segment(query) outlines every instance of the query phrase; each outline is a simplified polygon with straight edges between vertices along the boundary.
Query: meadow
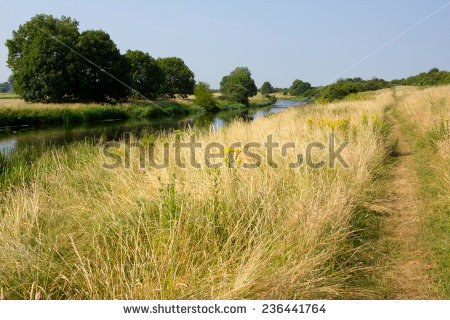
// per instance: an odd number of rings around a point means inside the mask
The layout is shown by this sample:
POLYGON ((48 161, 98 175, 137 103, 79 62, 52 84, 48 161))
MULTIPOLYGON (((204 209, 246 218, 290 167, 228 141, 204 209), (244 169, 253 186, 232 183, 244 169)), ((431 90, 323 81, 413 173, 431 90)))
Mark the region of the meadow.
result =
MULTIPOLYGON (((388 116, 393 110, 417 121, 423 134, 441 130, 437 109, 448 114, 449 87, 421 90, 411 88, 385 89, 371 93, 369 99, 310 105, 281 112, 249 123, 236 121, 221 131, 187 130, 144 137, 138 142, 153 149, 158 162, 163 160, 165 146, 177 141, 186 142, 193 136, 204 145, 214 142, 227 147, 217 160, 226 163, 221 168, 211 168, 205 165, 204 149, 197 149, 195 159, 201 166, 180 168, 175 154, 169 153, 167 168, 142 167, 138 148, 130 149, 130 165, 107 170, 103 165, 112 159, 103 152, 106 141, 95 144, 88 141, 42 150, 30 156, 31 161, 22 161, 20 156, 4 165, 1 173, 4 177, 0 197, 0 290, 2 298, 11 299, 314 299, 383 297, 360 278, 386 268, 364 263, 362 255, 375 244, 361 237, 361 225, 356 221, 365 215, 383 216, 388 211, 376 196, 378 188, 387 188, 377 180, 381 172, 385 172, 389 159, 395 154, 396 146, 388 116), (328 145, 329 133, 334 133, 336 145, 349 142, 342 154, 349 168, 340 165, 314 168, 305 164, 298 168, 289 167, 313 140, 328 145), (242 165, 250 160, 234 143, 260 143, 255 150, 264 159, 268 156, 264 144, 270 134, 279 143, 295 142, 295 146, 284 153, 277 148, 272 156, 277 168, 264 160, 253 170, 242 165)), ((448 189, 448 131, 434 140, 436 159, 433 170, 446 172, 447 181, 438 194, 448 189)), ((122 140, 111 152, 121 158, 129 151, 122 140)), ((313 161, 327 160, 328 148, 313 152, 313 161)), ((182 149, 179 156, 185 163, 191 162, 189 150, 182 149)))

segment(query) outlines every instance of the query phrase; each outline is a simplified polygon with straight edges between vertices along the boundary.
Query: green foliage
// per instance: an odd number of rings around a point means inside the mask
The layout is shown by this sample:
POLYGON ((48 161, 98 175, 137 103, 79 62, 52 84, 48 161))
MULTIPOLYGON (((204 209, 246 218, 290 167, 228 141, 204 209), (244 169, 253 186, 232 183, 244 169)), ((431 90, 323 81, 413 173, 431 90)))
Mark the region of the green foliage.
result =
POLYGON ((297 96, 301 95, 311 88, 311 84, 308 82, 304 82, 301 80, 297 79, 295 80, 294 80, 289 90, 291 95, 297 96))
POLYGON ((167 58, 159 58, 157 62, 163 73, 164 77, 162 88, 162 93, 170 98, 175 98, 176 94, 184 98, 193 93, 194 87, 195 86, 194 73, 187 67, 182 59, 175 57, 169 57, 167 58))
POLYGON ((128 64, 106 32, 100 31, 85 31, 80 35, 78 29, 78 22, 68 17, 55 18, 50 15, 41 14, 34 17, 14 31, 12 38, 5 43, 9 50, 7 62, 13 73, 14 89, 25 101, 40 102, 57 102, 77 100, 112 101, 122 100, 129 94, 128 89, 105 73, 109 72, 126 83, 128 79, 128 64), (76 54, 75 50, 100 67, 94 66, 76 54))
POLYGON ((267 94, 264 94, 264 99, 265 97, 268 101, 268 104, 275 104, 273 103, 277 102, 277 98, 275 96, 267 94))
POLYGON ((83 100, 104 101, 120 101, 126 99, 130 93, 128 88, 106 73, 107 72, 117 78, 126 83, 130 83, 129 74, 130 67, 127 60, 120 52, 108 34, 101 30, 89 30, 84 32, 79 36, 76 48, 79 53, 84 56, 97 65, 95 66, 89 63, 80 63, 79 76, 80 74, 80 91, 78 96, 83 100), (102 70, 96 67, 99 66, 102 70))
POLYGON ((335 84, 327 86, 322 93, 321 97, 320 95, 321 100, 328 101, 326 102, 331 101, 338 100, 342 99, 349 94, 358 92, 357 88, 353 83, 345 81, 339 81, 335 83, 335 84))
POLYGON ((9 82, 3 82, 5 83, 0 83, 0 93, 5 93, 9 91, 10 89, 9 82))
POLYGON ((68 17, 57 19, 50 15, 41 14, 32 18, 12 33, 12 39, 7 40, 8 54, 7 64, 13 73, 15 91, 27 101, 38 101, 43 102, 72 100, 78 92, 79 69, 80 65, 79 59, 74 52, 69 49, 75 47, 79 38, 78 22, 68 17))
POLYGON ((447 119, 442 119, 434 125, 427 129, 426 134, 427 139, 430 145, 434 148, 436 147, 437 143, 444 140, 449 139, 450 135, 450 129, 449 120, 447 119))
POLYGON ((13 75, 10 75, 8 78, 9 87, 11 91, 14 91, 14 82, 13 75))
POLYGON ((263 83, 260 90, 262 94, 266 94, 273 93, 275 91, 270 82, 267 81, 263 83))
POLYGON ((254 81, 251 76, 251 73, 247 67, 238 67, 227 76, 224 76, 220 84, 220 90, 226 99, 236 102, 241 103, 247 106, 249 105, 248 98, 257 94, 257 88, 254 81))
POLYGON ((239 84, 230 82, 226 84, 222 91, 223 94, 226 99, 235 102, 242 104, 248 107, 249 105, 248 94, 248 90, 243 86, 239 84))
POLYGON ((245 105, 237 102, 226 100, 219 100, 221 99, 217 100, 217 108, 220 110, 234 110, 245 109, 248 107, 245 105))
POLYGON ((226 91, 225 87, 229 84, 235 84, 239 85, 243 87, 247 90, 247 97, 253 96, 257 94, 257 88, 254 81, 251 76, 251 73, 247 67, 236 67, 228 76, 224 76, 220 84, 221 92, 226 91))
POLYGON ((433 68, 427 72, 424 72, 417 75, 402 79, 398 80, 392 80, 391 83, 393 85, 413 85, 424 86, 441 85, 450 84, 450 72, 446 71, 441 71, 437 68, 433 68))
POLYGON ((208 83, 203 82, 199 82, 194 89, 194 93, 195 97, 194 103, 203 108, 207 111, 210 112, 215 110, 216 108, 216 102, 214 98, 213 94, 208 83))
MULTIPOLYGON (((155 98, 159 93, 164 80, 164 76, 162 71, 155 60, 147 53, 137 50, 134 51, 128 50, 125 55, 131 68, 130 70, 131 74, 131 87, 136 90, 141 94, 148 98, 155 98)), ((133 92, 133 95, 140 96, 137 92, 133 92)))
POLYGON ((391 86, 388 82, 382 79, 374 78, 370 80, 363 80, 358 77, 356 78, 340 79, 336 82, 323 88, 316 96, 318 97, 319 101, 328 102, 342 99, 351 94, 360 92, 377 90, 391 86))
POLYGON ((42 108, 35 108, 31 106, 27 108, 0 108, 0 126, 29 125, 37 125, 60 124, 70 125, 85 122, 93 122, 111 119, 119 119, 123 120, 130 119, 152 119, 158 117, 165 117, 169 116, 187 114, 192 111, 197 111, 194 107, 190 107, 171 101, 159 102, 158 106, 153 104, 137 105, 138 104, 126 105, 91 105, 78 108, 42 108))

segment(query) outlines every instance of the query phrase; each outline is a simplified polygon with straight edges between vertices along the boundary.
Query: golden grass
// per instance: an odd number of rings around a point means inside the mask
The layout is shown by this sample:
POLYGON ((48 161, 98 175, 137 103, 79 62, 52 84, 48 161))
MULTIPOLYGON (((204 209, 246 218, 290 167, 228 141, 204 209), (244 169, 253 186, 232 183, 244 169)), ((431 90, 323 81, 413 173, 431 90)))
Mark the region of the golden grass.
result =
POLYGON ((30 109, 28 108, 38 109, 61 110, 66 108, 73 109, 78 109, 82 108, 96 106, 100 104, 96 103, 88 103, 90 104, 84 103, 28 103, 20 99, 0 99, 0 109, 30 109))
MULTIPOLYGON (((363 205, 368 201, 367 193, 375 170, 382 162, 386 152, 384 139, 374 128, 385 106, 393 103, 392 91, 383 89, 370 101, 345 102, 292 109, 251 123, 236 122, 222 132, 195 132, 197 140, 205 144, 215 140, 229 147, 234 141, 265 143, 267 135, 273 134, 275 142, 296 142, 296 147, 284 158, 277 151, 274 157, 279 166, 274 169, 264 161, 258 169, 245 169, 240 167, 213 169, 179 168, 174 163, 174 155, 170 154, 170 166, 165 169, 138 169, 138 159, 134 152, 130 169, 121 168, 113 170, 102 169, 102 163, 111 161, 101 153, 101 147, 79 142, 63 150, 49 150, 34 163, 35 173, 31 181, 11 187, 1 194, 2 213, 0 217, 0 286, 5 298, 32 299, 38 297, 49 299, 283 299, 356 297, 347 282, 354 266, 350 261, 352 250, 347 238, 352 231, 351 219, 356 207, 363 205), (296 160, 296 152, 303 152, 309 141, 326 142, 330 127, 310 127, 308 118, 350 119, 349 132, 337 132, 337 145, 345 139, 351 140, 343 155, 351 168, 324 168, 316 170, 303 166, 299 169, 288 169, 288 163, 296 160)), ((193 132, 189 131, 160 136, 155 142, 156 153, 160 154, 164 144, 173 142, 176 138, 187 139, 193 132)), ((203 151, 197 149, 197 162, 204 163, 203 151)), ((183 149, 181 156, 187 161, 189 154, 183 149)), ((324 154, 315 153, 316 159, 324 154)), ((266 154, 262 146, 259 153, 266 154)))
POLYGON ((289 94, 285 95, 283 93, 277 92, 275 93, 270 94, 274 96, 278 99, 282 100, 284 97, 284 99, 289 98, 296 97, 294 96, 289 94))
POLYGON ((420 90, 413 87, 405 87, 399 89, 399 97, 405 96, 405 90, 408 94, 400 100, 397 106, 398 111, 420 131, 423 135, 428 136, 429 142, 435 144, 437 148, 437 154, 441 157, 433 159, 438 169, 446 178, 447 185, 450 185, 450 175, 448 168, 450 157, 450 86, 429 88, 420 90))
POLYGON ((448 298, 450 295, 449 274, 450 256, 448 252, 450 221, 449 217, 450 203, 449 199, 450 187, 450 127, 449 123, 450 113, 450 86, 421 89, 409 87, 396 90, 397 103, 394 109, 394 115, 401 121, 404 134, 408 139, 414 153, 414 164, 418 179, 417 187, 419 196, 420 214, 424 222, 418 229, 420 233, 420 238, 427 250, 425 256, 432 266, 433 272, 432 278, 436 279, 435 284, 443 292, 439 296, 448 298))
MULTIPOLYGON (((68 108, 69 109, 79 109, 89 107, 94 107, 99 105, 99 103, 28 103, 20 99, 9 99, 5 98, 0 100, 0 109, 28 109, 30 108, 35 109, 39 109, 60 110, 68 108)), ((190 94, 186 99, 178 98, 171 99, 165 100, 158 100, 154 103, 164 102, 166 101, 171 102, 175 102, 182 105, 188 106, 193 104, 194 96, 190 94)), ((255 96, 249 98, 249 101, 255 103, 267 103, 268 99, 264 98, 262 94, 259 93, 255 96)), ((136 103, 141 104, 145 102, 139 100, 136 102, 131 101, 121 104, 125 106, 136 104, 136 103)), ((214 93, 214 95, 216 98, 222 95, 219 93, 214 93)))
MULTIPOLYGON (((50 110, 78 109, 88 108, 91 107, 95 107, 104 104, 92 102, 94 103, 28 103, 21 99, 0 99, 0 111, 3 109, 30 109, 37 110, 41 109, 50 110)), ((130 100, 129 102, 119 104, 123 106, 142 105, 151 105, 154 103, 172 102, 171 101, 184 105, 191 105, 192 101, 188 99, 175 98, 177 99, 162 100, 158 100, 153 102, 139 101, 141 100, 134 101, 130 100)), ((108 103, 103 105, 109 105, 108 103)))
POLYGON ((434 167, 441 175, 443 179, 443 183, 447 186, 447 190, 450 190, 450 174, 449 169, 450 160, 450 86, 443 86, 424 89, 420 89, 413 87, 398 87, 395 93, 400 97, 396 107, 401 114, 429 141, 437 149, 436 156, 430 159, 434 167))

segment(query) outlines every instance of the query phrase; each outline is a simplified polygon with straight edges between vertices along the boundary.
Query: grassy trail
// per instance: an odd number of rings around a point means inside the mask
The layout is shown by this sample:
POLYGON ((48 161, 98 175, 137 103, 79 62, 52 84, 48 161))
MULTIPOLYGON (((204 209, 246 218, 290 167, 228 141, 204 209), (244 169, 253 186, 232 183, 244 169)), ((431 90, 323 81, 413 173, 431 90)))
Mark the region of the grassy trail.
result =
POLYGON ((375 290, 385 298, 396 299, 440 299, 450 297, 449 284, 450 275, 449 273, 450 257, 448 248, 450 224, 450 204, 448 179, 449 175, 448 142, 448 106, 448 89, 442 88, 430 89, 425 93, 412 89, 403 88, 399 92, 394 91, 394 104, 385 110, 385 117, 392 126, 391 136, 396 140, 396 149, 393 164, 388 171, 389 177, 387 183, 381 189, 387 214, 379 218, 378 236, 372 243, 379 254, 375 263, 376 272, 371 277, 376 285, 375 290))
POLYGON ((375 188, 372 192, 372 204, 363 216, 363 221, 358 245, 368 250, 362 252, 360 259, 366 267, 366 272, 359 277, 360 285, 368 290, 366 298, 375 299, 448 299, 450 295, 450 256, 448 248, 450 241, 450 215, 448 137, 448 88, 429 89, 424 92, 409 88, 402 88, 394 92, 394 103, 385 109, 384 117, 391 125, 390 139, 391 145, 389 154, 375 179, 375 188))
POLYGON ((400 122, 391 115, 387 115, 392 125, 392 134, 398 141, 398 150, 397 163, 392 172, 392 181, 389 188, 391 197, 389 203, 392 213, 385 218, 381 227, 385 237, 383 241, 390 243, 390 254, 385 261, 391 265, 385 275, 386 284, 392 288, 392 294, 395 299, 425 299, 436 298, 440 295, 431 277, 432 267, 426 256, 427 249, 419 239, 426 217, 422 214, 418 187, 418 179, 415 166, 416 155, 414 149, 402 133, 400 122))

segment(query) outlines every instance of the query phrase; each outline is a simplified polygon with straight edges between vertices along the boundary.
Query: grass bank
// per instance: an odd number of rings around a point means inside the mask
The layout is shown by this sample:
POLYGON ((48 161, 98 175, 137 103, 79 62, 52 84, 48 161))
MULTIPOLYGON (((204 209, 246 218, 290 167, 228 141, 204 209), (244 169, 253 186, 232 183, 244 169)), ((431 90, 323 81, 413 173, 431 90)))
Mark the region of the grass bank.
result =
MULTIPOLYGON (((249 98, 249 108, 258 108, 268 106, 274 104, 277 100, 277 98, 273 96, 265 96, 259 93, 255 96, 249 98)), ((237 102, 226 100, 220 99, 220 95, 216 101, 217 103, 217 107, 220 111, 233 110, 243 110, 248 108, 245 105, 237 102)))
MULTIPOLYGON (((131 149, 129 168, 105 169, 102 164, 111 162, 112 158, 101 151, 104 145, 87 142, 77 142, 64 147, 42 150, 40 154, 32 155, 33 165, 21 162, 7 164, 14 177, 5 179, 5 187, 0 194, 0 285, 5 299, 80 299, 297 299, 362 297, 349 280, 360 267, 352 258, 354 250, 350 236, 354 231, 353 217, 357 209, 371 200, 366 191, 373 182, 374 171, 385 159, 384 123, 378 116, 393 97, 381 91, 374 100, 309 106, 305 108, 295 108, 249 123, 237 121, 221 132, 186 131, 142 138, 141 142, 153 150, 157 163, 164 159, 164 148, 175 141, 186 142, 193 133, 203 145, 216 141, 229 149, 216 160, 226 163, 220 168, 206 168, 204 149, 197 149, 195 157, 201 168, 189 165, 190 153, 186 148, 182 149, 179 160, 187 164, 187 168, 178 167, 174 152, 169 154, 167 167, 159 169, 153 167, 139 168, 141 159, 136 148, 131 149), (334 130, 336 143, 350 142, 341 154, 350 168, 339 166, 314 169, 305 165, 295 169, 288 164, 298 162, 298 153, 304 153, 310 140, 328 144, 328 136, 334 130), (247 152, 240 152, 234 142, 261 144, 251 150, 267 160, 268 154, 264 144, 271 133, 278 143, 296 142, 287 153, 274 149, 271 162, 263 161, 254 169, 244 168, 242 164, 254 162, 247 152)), ((123 142, 109 150, 110 154, 122 158, 127 152, 123 142)), ((328 150, 316 150, 312 162, 327 159, 328 150)))
POLYGON ((316 100, 314 96, 292 96, 284 97, 282 96, 278 99, 286 100, 302 102, 309 103, 315 103, 316 100))
POLYGON ((13 93, 0 93, 0 99, 19 99, 21 98, 17 95, 13 93))
MULTIPOLYGON (((35 125, 51 125, 58 124, 71 125, 86 122, 94 122, 115 119, 115 120, 140 119, 154 119, 179 115, 184 115, 196 113, 203 113, 204 109, 194 104, 192 98, 187 100, 177 99, 162 101, 156 101, 153 103, 142 101, 131 101, 127 103, 115 105, 103 104, 70 103, 60 104, 26 103, 21 100, 12 98, 8 94, 8 98, 0 100, 0 126, 35 125)), ((255 108, 267 106, 277 101, 273 98, 258 95, 250 98, 250 108, 255 108)), ((217 102, 219 111, 247 109, 244 105, 239 103, 218 99, 217 102)))
POLYGON ((78 103, 68 104, 58 104, 26 103, 21 100, 6 100, 0 100, 0 126, 29 125, 66 124, 75 124, 85 122, 91 122, 115 119, 152 119, 177 115, 188 114, 194 112, 199 112, 199 107, 192 104, 184 104, 177 101, 158 101, 153 104, 151 103, 137 101, 123 104, 115 105, 87 104, 78 103))

